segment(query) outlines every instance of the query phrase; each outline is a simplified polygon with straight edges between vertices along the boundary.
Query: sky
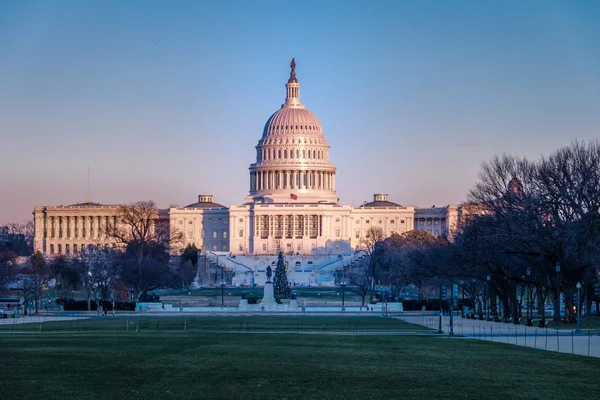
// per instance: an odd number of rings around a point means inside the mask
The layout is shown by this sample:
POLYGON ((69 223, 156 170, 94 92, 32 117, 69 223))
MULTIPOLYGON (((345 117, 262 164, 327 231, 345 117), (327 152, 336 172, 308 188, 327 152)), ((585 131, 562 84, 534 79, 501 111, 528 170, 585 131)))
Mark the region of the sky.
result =
POLYGON ((248 166, 255 161, 255 148, 267 118, 283 104, 291 57, 296 58, 302 103, 319 118, 330 147, 330 159, 337 167, 336 189, 342 204, 360 204, 379 192, 389 193, 390 202, 427 207, 462 202, 475 182, 481 163, 502 152, 536 159, 576 140, 596 140, 600 129, 600 1, 298 1, 9 1, 0 1, 0 223, 30 219, 35 205, 69 205, 88 200, 88 166, 91 172, 91 200, 105 204, 121 204, 153 199, 160 207, 195 203, 199 193, 214 194, 216 202, 227 205, 242 204, 249 189, 248 166))

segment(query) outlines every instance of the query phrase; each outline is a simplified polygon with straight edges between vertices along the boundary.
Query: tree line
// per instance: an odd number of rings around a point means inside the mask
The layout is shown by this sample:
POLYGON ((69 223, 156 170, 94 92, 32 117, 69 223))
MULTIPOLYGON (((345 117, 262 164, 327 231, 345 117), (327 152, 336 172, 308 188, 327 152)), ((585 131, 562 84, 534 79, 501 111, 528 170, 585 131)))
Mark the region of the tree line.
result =
POLYGON ((535 161, 511 155, 496 156, 482 165, 475 183, 461 209, 460 224, 443 237, 435 237, 427 232, 413 231, 385 238, 373 227, 368 235, 364 265, 350 273, 350 283, 358 290, 372 295, 375 283, 386 285, 399 295, 406 286, 415 287, 421 298, 436 297, 440 285, 459 285, 460 293, 473 301, 481 312, 488 307, 493 315, 499 307, 506 315, 520 316, 524 307, 529 311, 535 304, 540 313, 548 303, 554 306, 554 320, 561 320, 559 302, 561 293, 566 310, 564 318, 567 322, 575 320, 577 284, 581 285, 582 304, 590 311, 593 301, 599 300, 594 295, 594 285, 598 283, 600 254, 600 141, 586 143, 575 142, 535 161), (525 298, 531 304, 524 304, 525 298))

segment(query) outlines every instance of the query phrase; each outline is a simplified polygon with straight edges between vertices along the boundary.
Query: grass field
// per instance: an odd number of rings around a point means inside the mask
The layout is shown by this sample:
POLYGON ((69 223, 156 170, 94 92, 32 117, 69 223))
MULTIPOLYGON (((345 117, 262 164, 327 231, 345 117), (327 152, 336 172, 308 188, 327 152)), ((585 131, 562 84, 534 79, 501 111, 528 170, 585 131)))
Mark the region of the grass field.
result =
MULTIPOLYGON (((249 317, 257 330, 271 331, 276 326, 288 334, 226 333, 201 329, 158 331, 154 329, 123 332, 118 325, 125 322, 118 318, 89 320, 90 329, 77 333, 63 326, 38 333, 19 334, 0 333, 0 355, 4 373, 0 375, 0 399, 146 399, 390 399, 598 399, 600 395, 597 374, 600 369, 600 360, 473 340, 431 336, 296 335, 289 327, 293 325, 287 317, 249 317)), ((180 326, 189 321, 190 326, 216 323, 221 328, 234 328, 241 321, 236 317, 192 319, 172 318, 138 318, 138 322, 147 321, 151 329, 156 320, 180 326)), ((362 318, 359 323, 380 329, 417 330, 414 326, 391 320, 362 318)), ((348 323, 347 318, 330 318, 329 327, 342 330, 348 323)), ((322 323, 328 317, 309 317, 304 323, 322 323)))
MULTIPOLYGON (((221 304, 221 288, 217 287, 212 288, 208 287, 195 290, 177 291, 161 294, 161 301, 177 305, 181 304, 193 306, 215 306, 221 304)), ((299 304, 303 304, 305 300, 308 306, 321 305, 341 305, 342 299, 342 292, 340 287, 292 287, 292 292, 296 294, 299 304)), ((263 297, 263 287, 248 288, 236 287, 226 287, 224 290, 224 304, 230 306, 237 306, 243 294, 260 298, 263 297)), ((345 290, 344 296, 346 305, 360 305, 362 301, 359 295, 354 293, 349 290, 345 290)))
MULTIPOLYGON (((377 332, 388 333, 399 332, 397 333, 413 332, 422 334, 434 332, 422 326, 409 324, 399 320, 376 317, 307 316, 251 316, 247 315, 233 316, 178 317, 142 317, 134 315, 124 317, 104 317, 85 319, 75 319, 68 321, 0 325, 0 332, 13 333, 98 333, 102 332, 117 333, 159 333, 226 332, 241 333, 266 332, 330 334, 335 333, 372 333, 377 332)), ((22 319, 14 322, 22 322, 26 320, 22 319)))

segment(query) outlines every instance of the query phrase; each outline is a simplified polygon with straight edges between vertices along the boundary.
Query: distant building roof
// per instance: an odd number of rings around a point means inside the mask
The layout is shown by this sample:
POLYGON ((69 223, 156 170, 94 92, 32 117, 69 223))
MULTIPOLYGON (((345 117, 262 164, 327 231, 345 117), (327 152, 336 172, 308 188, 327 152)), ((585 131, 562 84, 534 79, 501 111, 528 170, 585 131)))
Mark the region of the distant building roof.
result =
POLYGON ((70 205, 68 206, 87 207, 94 207, 103 206, 103 205, 99 203, 90 202, 87 202, 83 203, 78 203, 70 205))
POLYGON ((213 201, 213 196, 211 195, 198 195, 198 202, 196 203, 191 204, 185 207, 186 208, 199 208, 204 209, 223 208, 227 208, 227 207, 221 204, 215 203, 213 201))
POLYGON ((396 203, 388 201, 388 195, 384 193, 377 193, 379 194, 374 194, 374 201, 367 203, 363 204, 362 207, 377 208, 378 208, 401 207, 403 207, 402 206, 396 203))

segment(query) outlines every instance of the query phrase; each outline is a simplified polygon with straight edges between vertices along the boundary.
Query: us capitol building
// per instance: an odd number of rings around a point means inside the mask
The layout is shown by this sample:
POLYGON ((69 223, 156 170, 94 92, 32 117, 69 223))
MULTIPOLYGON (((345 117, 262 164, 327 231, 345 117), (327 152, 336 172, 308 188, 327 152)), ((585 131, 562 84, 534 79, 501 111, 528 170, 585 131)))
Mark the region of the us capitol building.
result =
MULTIPOLYGON (((256 161, 249 167, 249 192, 243 204, 228 207, 214 202, 213 196, 209 194, 198 195, 198 202, 185 206, 159 210, 159 219, 183 234, 183 242, 172 247, 174 255, 189 244, 193 244, 204 252, 210 262, 228 272, 233 284, 264 284, 266 266, 275 263, 279 249, 285 253, 290 283, 303 285, 333 283, 335 272, 345 269, 363 255, 362 251, 368 232, 378 228, 386 238, 394 233, 403 233, 414 229, 427 231, 437 236, 452 233, 461 219, 462 205, 427 208, 404 206, 390 201, 385 193, 375 194, 373 200, 358 207, 340 204, 336 191, 336 166, 329 161, 329 146, 318 118, 300 102, 300 86, 295 73, 296 63, 292 60, 290 77, 286 85, 286 101, 267 121, 256 147, 256 161)), ((71 256, 98 246, 114 246, 110 238, 104 236, 103 229, 117 221, 119 205, 104 205, 89 202, 66 206, 37 206, 34 210, 35 232, 34 249, 48 256, 60 254, 71 256)))

